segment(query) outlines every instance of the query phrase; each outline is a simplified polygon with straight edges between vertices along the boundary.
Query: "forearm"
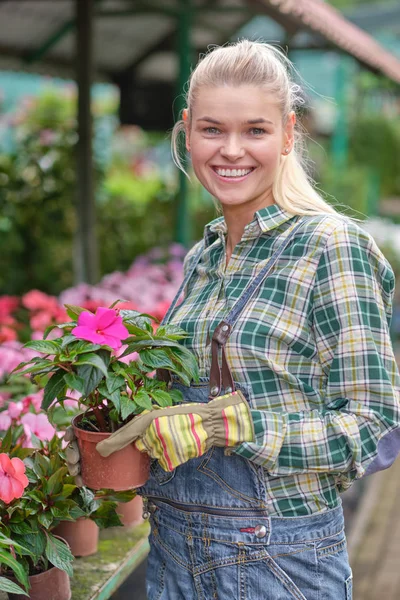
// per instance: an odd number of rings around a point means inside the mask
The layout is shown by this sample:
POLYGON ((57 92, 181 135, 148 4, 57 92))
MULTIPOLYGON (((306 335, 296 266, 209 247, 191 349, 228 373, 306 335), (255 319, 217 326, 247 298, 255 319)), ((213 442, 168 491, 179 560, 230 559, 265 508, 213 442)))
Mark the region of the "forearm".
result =
POLYGON ((279 414, 268 411, 251 410, 255 432, 255 441, 251 443, 243 443, 233 451, 238 454, 264 467, 271 475, 280 476, 307 473, 329 473, 336 474, 352 472, 355 478, 361 477, 372 462, 379 457, 380 440, 391 435, 389 456, 384 459, 391 464, 399 451, 400 447, 400 412, 398 408, 384 416, 369 410, 362 414, 340 411, 320 411, 316 410, 304 412, 279 414))

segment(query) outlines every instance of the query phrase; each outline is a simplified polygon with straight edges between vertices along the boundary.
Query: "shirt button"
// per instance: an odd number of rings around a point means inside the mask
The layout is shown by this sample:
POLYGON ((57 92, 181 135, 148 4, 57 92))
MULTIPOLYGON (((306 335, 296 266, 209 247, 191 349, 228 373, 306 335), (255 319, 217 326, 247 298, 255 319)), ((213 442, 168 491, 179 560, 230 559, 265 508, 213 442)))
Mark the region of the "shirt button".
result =
POLYGON ((267 528, 263 525, 257 525, 255 528, 255 536, 258 538, 263 538, 266 536, 267 532, 267 528))

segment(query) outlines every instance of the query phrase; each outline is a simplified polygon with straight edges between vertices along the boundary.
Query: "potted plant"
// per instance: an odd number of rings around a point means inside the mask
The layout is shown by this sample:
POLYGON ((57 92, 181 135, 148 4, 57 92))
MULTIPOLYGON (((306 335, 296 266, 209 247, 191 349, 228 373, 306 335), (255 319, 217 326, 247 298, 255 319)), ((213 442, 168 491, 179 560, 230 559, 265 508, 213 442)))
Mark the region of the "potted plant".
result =
MULTIPOLYGON (((50 530, 54 523, 58 523, 60 519, 75 519, 80 513, 80 509, 70 497, 73 486, 68 486, 62 483, 67 470, 61 457, 51 442, 47 446, 39 449, 24 448, 17 442, 21 435, 22 426, 18 428, 9 428, 1 441, 0 454, 0 590, 7 591, 12 599, 28 597, 34 600, 68 600, 71 596, 69 578, 72 573, 72 565, 73 557, 65 541, 55 536, 50 530)), ((54 440, 57 446, 59 442, 55 435, 54 440)))
POLYGON ((121 506, 128 504, 135 494, 135 491, 114 492, 110 490, 100 490, 95 493, 88 488, 75 486, 71 476, 67 476, 65 481, 76 488, 70 496, 83 513, 76 521, 63 520, 56 526, 53 532, 67 541, 74 556, 79 557, 88 556, 96 553, 98 548, 99 529, 124 525, 121 515, 121 506))
POLYGON ((57 402, 62 404, 68 397, 68 389, 79 393, 79 403, 86 409, 72 420, 81 456, 81 474, 84 485, 93 489, 109 488, 117 491, 131 489, 144 484, 149 474, 149 460, 147 455, 141 453, 131 444, 106 458, 100 456, 96 449, 96 445, 143 411, 172 405, 182 400, 182 394, 177 390, 168 388, 167 383, 152 376, 156 368, 173 372, 185 386, 198 379, 198 369, 194 355, 178 342, 188 336, 186 332, 174 325, 154 325, 159 322, 154 317, 131 310, 119 310, 114 308, 119 300, 108 308, 98 307, 95 314, 80 307, 65 305, 68 315, 73 321, 48 327, 42 340, 28 342, 24 346, 42 355, 20 364, 15 371, 29 373, 32 378, 46 376, 48 380, 44 388, 42 408, 48 412, 50 419, 57 402), (56 326, 63 332, 61 336, 52 340, 45 339, 56 326), (135 360, 126 361, 135 352, 135 360))

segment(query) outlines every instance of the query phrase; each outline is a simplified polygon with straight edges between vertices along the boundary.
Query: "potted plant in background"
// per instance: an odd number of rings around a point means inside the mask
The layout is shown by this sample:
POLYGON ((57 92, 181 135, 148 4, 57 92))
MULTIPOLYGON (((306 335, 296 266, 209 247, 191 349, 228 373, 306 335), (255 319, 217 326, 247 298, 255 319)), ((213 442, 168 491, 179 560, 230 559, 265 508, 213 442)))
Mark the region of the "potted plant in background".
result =
MULTIPOLYGON (((20 428, 9 429, 1 441, 0 470, 0 589, 8 592, 10 597, 16 599, 28 597, 34 600, 69 600, 71 596, 69 578, 72 574, 72 565, 73 557, 65 541, 55 536, 50 530, 51 526, 62 518, 76 518, 77 505, 69 497, 70 488, 64 486, 63 479, 67 470, 59 454, 54 451, 51 441, 46 449, 23 448, 18 442, 22 429, 21 425, 20 428)), ((59 438, 53 437, 57 444, 59 438)))
POLYGON ((198 369, 194 355, 178 342, 188 336, 186 332, 173 325, 152 325, 159 322, 154 317, 131 310, 119 310, 114 308, 118 301, 109 308, 98 307, 95 314, 80 307, 65 305, 68 315, 74 321, 51 326, 45 331, 43 340, 31 341, 24 346, 41 354, 19 365, 15 371, 24 374, 28 373, 33 378, 46 376, 48 380, 44 388, 42 408, 48 412, 50 420, 57 403, 62 404, 68 396, 68 389, 79 393, 79 404, 86 409, 72 421, 81 456, 81 474, 84 485, 96 490, 106 488, 117 491, 131 489, 144 484, 149 474, 149 457, 141 453, 131 444, 106 458, 100 456, 96 449, 96 445, 143 411, 170 406, 182 400, 182 394, 177 390, 169 389, 166 382, 151 376, 157 368, 173 372, 185 386, 198 379, 198 369), (45 339, 55 327, 62 330, 62 336, 52 340, 45 339), (136 359, 126 363, 124 359, 136 352, 136 359))
POLYGON ((74 483, 74 478, 68 475, 65 479, 65 483, 75 488, 70 497, 74 501, 81 511, 81 515, 76 521, 63 520, 54 528, 53 533, 65 539, 69 545, 72 553, 76 557, 88 556, 97 553, 100 529, 125 525, 120 514, 122 505, 129 504, 136 493, 133 491, 114 492, 111 490, 100 490, 95 493, 86 487, 77 487, 74 483))

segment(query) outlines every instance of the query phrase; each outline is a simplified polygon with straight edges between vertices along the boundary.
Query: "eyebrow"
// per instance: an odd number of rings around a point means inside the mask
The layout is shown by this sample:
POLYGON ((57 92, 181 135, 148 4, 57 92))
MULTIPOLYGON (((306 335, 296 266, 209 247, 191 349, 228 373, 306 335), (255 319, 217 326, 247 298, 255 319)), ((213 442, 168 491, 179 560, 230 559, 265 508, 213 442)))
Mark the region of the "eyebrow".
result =
MULTIPOLYGON (((265 123, 273 125, 275 124, 271 121, 267 119, 260 117, 261 118, 257 118, 249 120, 244 123, 249 124, 253 124, 265 123)), ((223 124, 219 121, 210 117, 206 116, 205 116, 198 119, 196 120, 199 121, 204 121, 212 123, 218 125, 223 124)))

